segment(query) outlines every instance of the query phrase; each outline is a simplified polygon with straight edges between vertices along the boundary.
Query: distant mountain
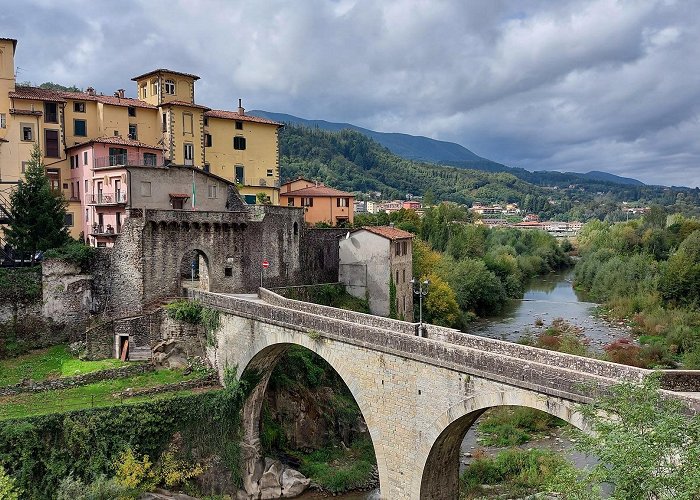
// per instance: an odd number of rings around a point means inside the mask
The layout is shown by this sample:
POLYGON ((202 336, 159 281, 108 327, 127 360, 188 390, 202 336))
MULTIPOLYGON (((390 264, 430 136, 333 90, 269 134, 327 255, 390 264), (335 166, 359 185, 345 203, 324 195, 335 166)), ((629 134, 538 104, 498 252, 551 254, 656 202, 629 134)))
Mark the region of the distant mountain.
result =
POLYGON ((566 185, 589 181, 628 185, 645 185, 636 179, 620 177, 613 174, 597 171, 592 171, 585 174, 568 172, 546 171, 531 172, 522 168, 510 167, 479 156, 459 144, 437 140, 422 136, 415 136, 407 134, 378 132, 347 123, 330 122, 323 120, 310 120, 287 114, 270 112, 261 110, 251 110, 248 114, 281 122, 330 131, 337 131, 348 129, 357 131, 381 144, 394 154, 406 159, 490 172, 506 172, 528 182, 540 185, 562 187, 566 185))
POLYGON ((584 174, 576 174, 589 179, 611 182, 620 184, 633 185, 644 185, 644 183, 636 179, 624 177, 619 176, 605 172, 599 171, 591 171, 584 174))

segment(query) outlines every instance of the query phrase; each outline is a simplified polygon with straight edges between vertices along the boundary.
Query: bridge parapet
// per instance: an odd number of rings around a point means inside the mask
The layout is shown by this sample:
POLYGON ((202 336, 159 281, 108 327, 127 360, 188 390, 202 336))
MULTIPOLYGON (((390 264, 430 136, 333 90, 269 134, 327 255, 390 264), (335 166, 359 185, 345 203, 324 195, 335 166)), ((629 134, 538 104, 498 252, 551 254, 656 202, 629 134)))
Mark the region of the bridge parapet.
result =
MULTIPOLYGON (((480 349, 361 324, 354 323, 350 316, 345 320, 326 317, 301 310, 301 306, 294 309, 221 294, 190 290, 189 296, 201 301, 205 305, 227 313, 307 333, 313 331, 328 339, 343 342, 429 364, 535 391, 539 393, 579 402, 589 402, 615 384, 625 381, 638 381, 651 371, 621 365, 617 375, 611 371, 611 377, 600 376, 595 371, 595 360, 590 364, 577 365, 570 368, 561 367, 544 357, 536 361, 486 349, 480 349), (579 371, 588 366, 593 372, 579 371)), ((697 408, 699 401, 693 398, 684 398, 697 408)), ((561 354, 552 352, 550 360, 561 354)))
POLYGON ((412 323, 379 316, 346 310, 322 305, 290 299, 264 288, 259 288, 259 297, 269 304, 306 312, 328 318, 351 322, 359 325, 379 328, 409 335, 416 335, 418 330, 419 323, 412 323))

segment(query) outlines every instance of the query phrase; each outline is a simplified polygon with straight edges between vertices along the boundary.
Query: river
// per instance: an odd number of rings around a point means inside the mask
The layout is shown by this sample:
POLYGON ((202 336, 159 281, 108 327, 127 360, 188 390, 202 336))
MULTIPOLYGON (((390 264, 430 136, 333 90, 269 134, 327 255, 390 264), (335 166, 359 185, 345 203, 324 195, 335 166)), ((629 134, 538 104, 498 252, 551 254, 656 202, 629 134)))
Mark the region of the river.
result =
MULTIPOLYGON (((499 315, 478 321, 468 326, 468 333, 515 342, 530 335, 535 335, 549 325, 553 319, 560 317, 583 329, 582 335, 587 338, 591 349, 600 353, 604 346, 617 338, 628 337, 629 333, 623 328, 613 327, 593 315, 596 304, 585 300, 585 296, 575 291, 572 286, 573 270, 567 270, 535 278, 529 282, 522 299, 510 301, 499 315), (541 326, 535 325, 538 319, 542 320, 541 326)), ((547 449, 561 453, 579 468, 590 467, 596 463, 596 458, 578 452, 564 429, 554 429, 549 435, 541 439, 526 443, 522 448, 536 448, 547 449)), ((478 444, 477 425, 473 425, 467 433, 461 445, 460 470, 464 470, 470 461, 470 455, 476 448, 481 448, 490 456, 501 450, 494 447, 484 447, 478 444)), ((332 497, 344 500, 375 500, 379 498, 378 489, 370 492, 355 492, 332 497)), ((298 498, 307 500, 328 498, 317 492, 308 492, 298 498)), ((604 492, 609 492, 609 488, 604 488, 604 492)))
POLYGON ((617 338, 629 337, 629 333, 622 327, 613 327, 604 321, 594 316, 594 310, 597 304, 586 301, 585 295, 574 290, 572 285, 573 270, 562 271, 535 278, 529 283, 522 299, 509 301, 499 315, 477 321, 468 327, 468 333, 514 342, 530 335, 535 335, 548 326, 553 319, 560 317, 577 326, 583 328, 583 334, 588 341, 591 349, 600 353, 603 347, 617 338), (536 325, 537 319, 542 320, 541 326, 536 325))

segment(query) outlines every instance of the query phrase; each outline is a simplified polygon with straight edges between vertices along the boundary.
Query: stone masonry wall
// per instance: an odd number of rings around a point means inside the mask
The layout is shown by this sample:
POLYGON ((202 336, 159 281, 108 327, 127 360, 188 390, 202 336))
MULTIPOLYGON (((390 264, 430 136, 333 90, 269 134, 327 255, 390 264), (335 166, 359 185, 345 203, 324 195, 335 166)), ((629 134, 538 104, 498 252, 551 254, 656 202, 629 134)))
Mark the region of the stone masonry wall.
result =
POLYGON ((57 323, 69 326, 80 331, 89 320, 92 302, 92 275, 82 273, 79 265, 59 259, 47 259, 42 264, 42 288, 43 300, 42 313, 44 317, 57 323))

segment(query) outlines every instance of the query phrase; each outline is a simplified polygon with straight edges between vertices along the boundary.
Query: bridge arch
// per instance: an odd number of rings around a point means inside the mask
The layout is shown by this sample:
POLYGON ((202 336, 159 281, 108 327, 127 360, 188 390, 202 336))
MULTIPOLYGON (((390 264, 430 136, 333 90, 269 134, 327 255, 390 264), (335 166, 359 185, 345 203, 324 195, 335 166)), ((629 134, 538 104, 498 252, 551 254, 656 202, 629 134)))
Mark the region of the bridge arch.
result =
POLYGON ((506 406, 517 406, 533 408, 557 417, 580 429, 585 430, 583 418, 571 402, 554 397, 546 396, 525 389, 509 388, 505 390, 479 393, 451 407, 436 420, 431 428, 425 433, 421 448, 425 458, 420 483, 420 500, 435 500, 459 497, 459 458, 461 444, 468 430, 485 411, 492 408, 506 406))
POLYGON ((386 462, 382 457, 377 445, 381 437, 376 426, 372 424, 370 402, 359 389, 357 382, 357 374, 345 369, 348 364, 339 363, 335 351, 325 346, 323 340, 314 340, 304 334, 297 334, 291 339, 279 339, 250 352, 248 359, 241 359, 239 367, 240 378, 244 378, 251 373, 258 382, 245 401, 242 413, 243 440, 242 445, 244 468, 243 480, 245 490, 250 494, 256 494, 259 490, 259 481, 264 471, 264 457, 261 453, 261 444, 260 439, 262 407, 272 371, 292 345, 301 347, 315 354, 328 363, 346 385, 358 406, 367 426, 377 462, 380 481, 383 476, 386 462))

